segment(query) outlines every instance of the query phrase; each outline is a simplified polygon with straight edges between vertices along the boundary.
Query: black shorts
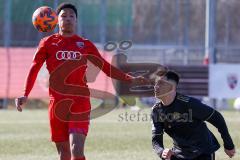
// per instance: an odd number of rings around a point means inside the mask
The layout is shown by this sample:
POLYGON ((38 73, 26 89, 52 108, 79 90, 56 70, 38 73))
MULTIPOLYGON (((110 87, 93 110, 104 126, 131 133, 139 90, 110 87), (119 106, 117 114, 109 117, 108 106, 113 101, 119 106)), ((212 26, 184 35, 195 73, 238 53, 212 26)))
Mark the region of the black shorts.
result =
POLYGON ((171 157, 171 160, 215 160, 215 153, 211 153, 213 154, 203 154, 193 159, 183 159, 177 158, 174 156, 171 157))

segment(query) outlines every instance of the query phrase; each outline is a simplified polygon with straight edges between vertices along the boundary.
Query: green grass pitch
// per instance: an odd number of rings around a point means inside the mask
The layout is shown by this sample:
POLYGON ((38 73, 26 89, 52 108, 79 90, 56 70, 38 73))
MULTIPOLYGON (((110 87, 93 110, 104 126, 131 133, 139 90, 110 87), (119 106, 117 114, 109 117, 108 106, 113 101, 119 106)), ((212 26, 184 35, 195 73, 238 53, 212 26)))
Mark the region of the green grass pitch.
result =
MULTIPOLYGON (((85 154, 88 160, 155 160, 159 159, 152 150, 151 141, 151 126, 149 114, 151 109, 144 109, 139 112, 128 109, 116 109, 106 115, 91 121, 91 125, 85 148, 85 154)), ((0 110, 0 160, 52 160, 57 159, 57 153, 54 144, 50 142, 49 137, 50 137, 47 110, 41 109, 43 110, 25 110, 21 113, 14 110, 0 110)), ((240 160, 240 155, 238 149, 240 146, 240 112, 226 111, 222 112, 226 120, 229 127, 230 133, 235 143, 237 151, 236 156, 231 160, 240 160)), ((222 147, 216 152, 216 160, 224 160, 229 159, 225 154, 222 147)), ((165 134, 164 137, 164 141, 165 147, 171 147, 172 140, 165 134)), ((223 144, 219 134, 215 128, 209 125, 211 129, 217 137, 220 143, 223 144)))

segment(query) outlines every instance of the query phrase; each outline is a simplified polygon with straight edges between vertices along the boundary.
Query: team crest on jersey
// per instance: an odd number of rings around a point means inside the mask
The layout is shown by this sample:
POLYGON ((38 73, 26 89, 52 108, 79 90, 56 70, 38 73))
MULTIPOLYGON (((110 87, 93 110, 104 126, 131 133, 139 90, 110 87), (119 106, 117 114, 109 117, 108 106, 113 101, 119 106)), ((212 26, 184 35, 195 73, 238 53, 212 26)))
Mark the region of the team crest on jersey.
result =
POLYGON ((229 85, 230 89, 235 89, 237 85, 238 81, 238 78, 236 74, 229 74, 227 77, 228 87, 229 85))
POLYGON ((84 46, 84 42, 76 42, 76 44, 79 48, 83 48, 84 46))

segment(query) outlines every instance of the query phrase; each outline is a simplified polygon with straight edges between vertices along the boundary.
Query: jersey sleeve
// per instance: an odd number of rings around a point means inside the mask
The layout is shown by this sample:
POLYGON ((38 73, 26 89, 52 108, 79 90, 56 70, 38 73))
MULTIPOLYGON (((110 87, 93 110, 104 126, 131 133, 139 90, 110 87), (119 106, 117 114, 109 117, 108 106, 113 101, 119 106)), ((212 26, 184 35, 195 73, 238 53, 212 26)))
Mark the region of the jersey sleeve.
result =
POLYGON ((45 45, 45 41, 46 40, 42 39, 39 44, 34 56, 31 66, 26 79, 24 87, 24 96, 28 97, 29 94, 32 89, 34 84, 37 77, 37 75, 39 71, 46 59, 47 55, 46 47, 45 45))
POLYGON ((232 139, 230 135, 225 121, 222 115, 217 111, 215 111, 210 118, 206 120, 217 128, 219 133, 220 133, 223 140, 224 148, 230 150, 234 149, 234 144, 232 139))
POLYGON ((199 100, 194 98, 193 99, 192 97, 188 103, 189 109, 193 111, 192 112, 193 118, 194 118, 205 121, 213 114, 215 110, 212 108, 204 104, 199 100))
POLYGON ((88 41, 88 48, 87 59, 93 63, 93 64, 99 68, 108 76, 115 79, 123 81, 131 82, 133 77, 123 72, 106 61, 100 54, 98 50, 92 42, 88 41))
POLYGON ((210 123, 217 128, 219 133, 220 133, 224 143, 224 148, 230 150, 234 148, 234 145, 231 137, 228 131, 228 129, 225 121, 222 115, 216 110, 204 104, 197 100, 193 99, 191 100, 190 109, 192 109, 193 117, 193 118, 197 118, 201 120, 206 121, 210 123))
POLYGON ((153 108, 151 115, 152 131, 152 146, 155 153, 156 153, 160 158, 164 149, 163 140, 163 123, 159 121, 159 117, 157 113, 157 112, 153 111, 155 110, 153 108))

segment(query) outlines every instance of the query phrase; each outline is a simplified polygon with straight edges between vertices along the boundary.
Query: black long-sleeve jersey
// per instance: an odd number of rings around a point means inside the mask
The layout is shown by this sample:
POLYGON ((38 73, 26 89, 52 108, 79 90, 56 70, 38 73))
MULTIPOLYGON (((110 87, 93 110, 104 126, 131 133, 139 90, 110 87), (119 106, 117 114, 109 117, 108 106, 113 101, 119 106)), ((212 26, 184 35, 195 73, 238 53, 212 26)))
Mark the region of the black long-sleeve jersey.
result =
POLYGON ((165 106, 160 102, 156 103, 153 107, 151 116, 152 118, 152 143, 154 151, 161 157, 161 155, 164 149, 163 142, 163 132, 167 133, 173 140, 173 146, 172 150, 175 156, 179 158, 187 159, 191 159, 196 157, 202 154, 210 154, 221 148, 217 140, 211 131, 207 127, 205 121, 209 122, 217 128, 223 140, 224 144, 224 148, 229 149, 229 150, 234 148, 233 142, 229 134, 225 121, 223 117, 219 112, 208 106, 202 103, 198 100, 194 98, 183 95, 177 93, 177 94, 174 100, 169 106, 165 106))

